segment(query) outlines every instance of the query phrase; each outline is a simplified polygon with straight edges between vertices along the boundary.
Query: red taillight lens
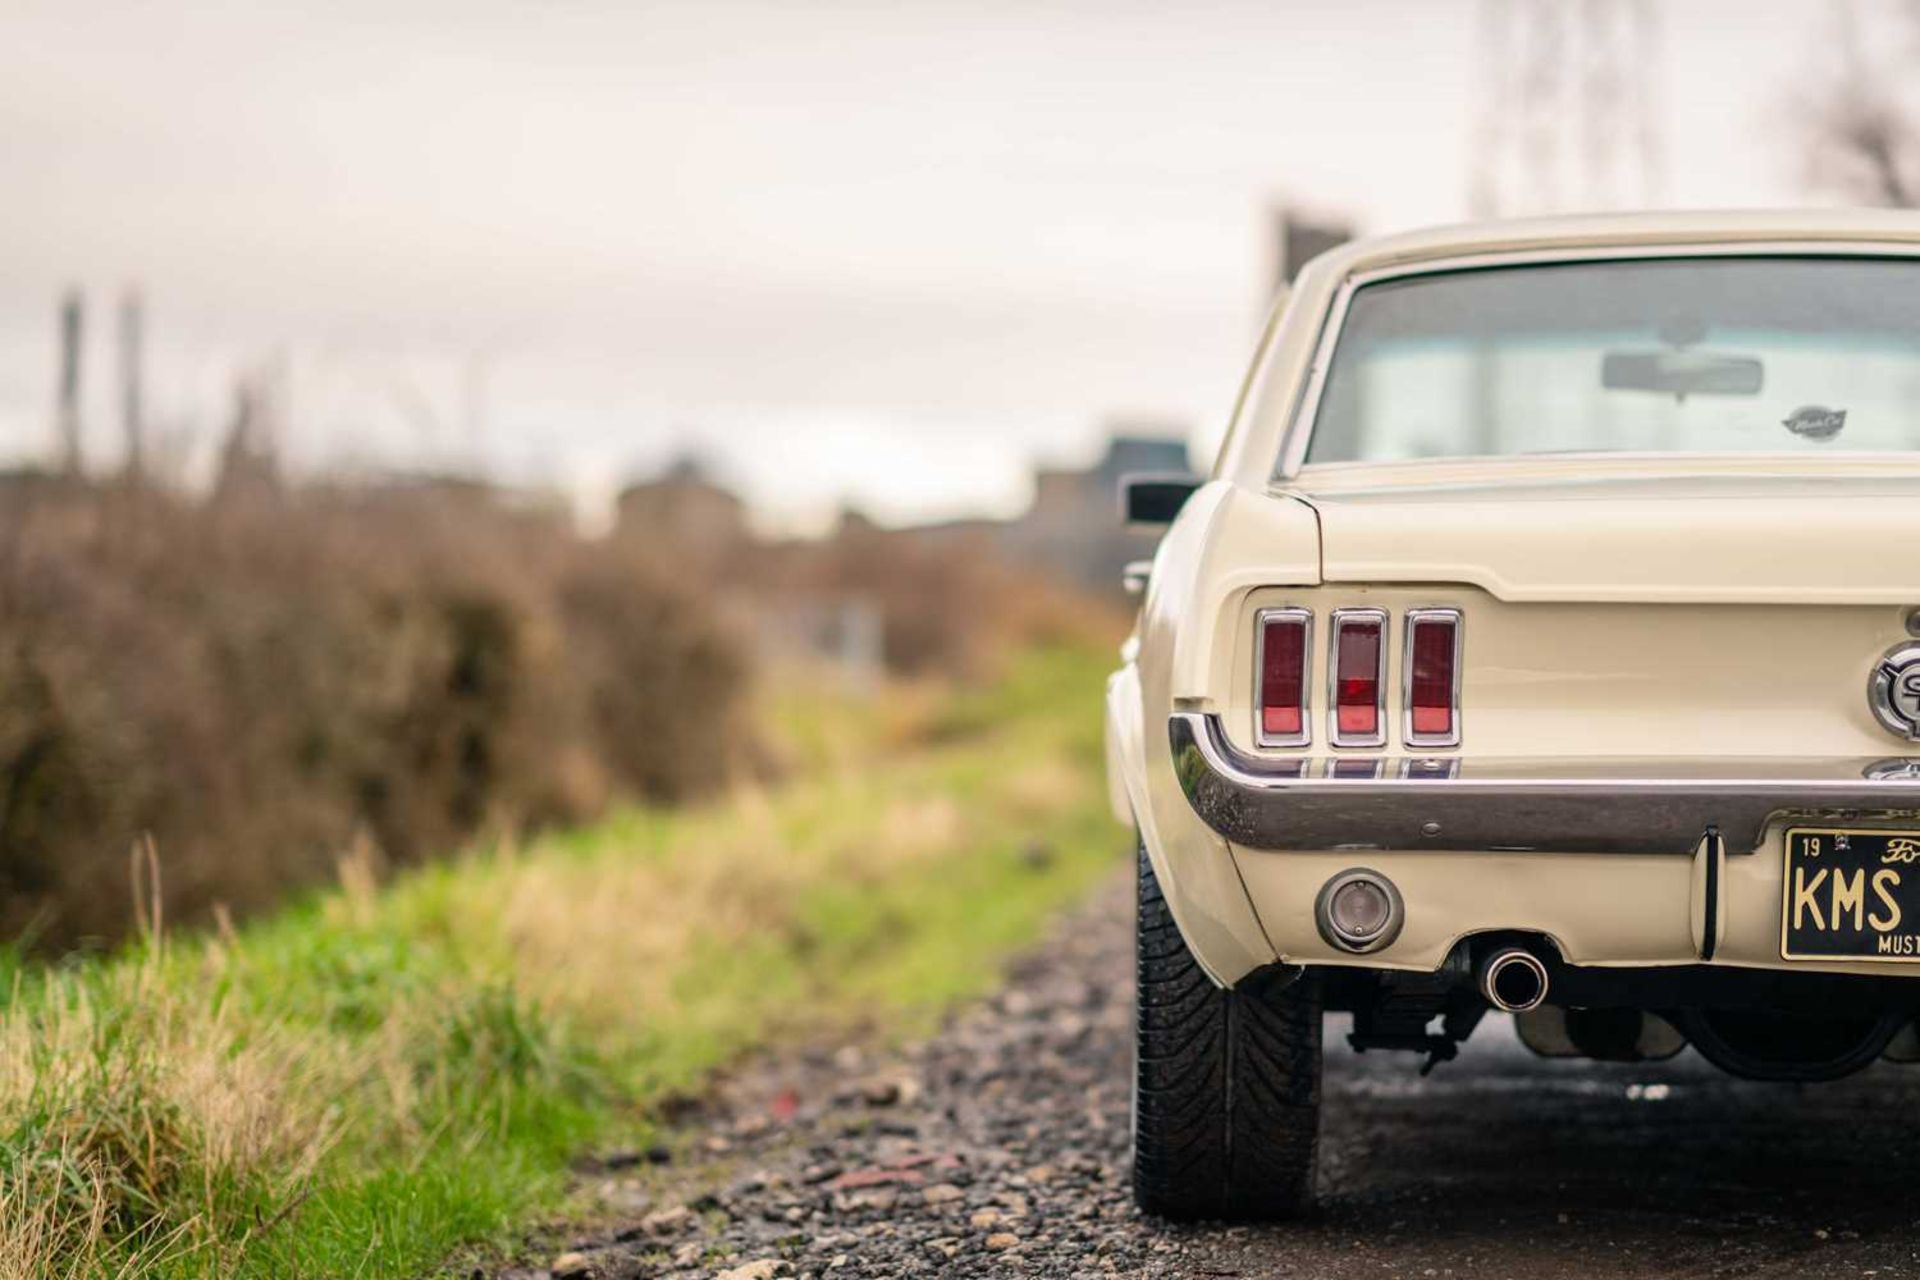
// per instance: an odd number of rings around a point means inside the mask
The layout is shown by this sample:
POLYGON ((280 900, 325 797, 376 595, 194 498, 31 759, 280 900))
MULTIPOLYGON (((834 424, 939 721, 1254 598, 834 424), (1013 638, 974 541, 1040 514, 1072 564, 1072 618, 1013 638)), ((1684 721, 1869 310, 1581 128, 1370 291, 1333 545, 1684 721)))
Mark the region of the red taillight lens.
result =
POLYGON ((1458 739, 1456 682, 1459 644, 1459 616, 1451 611, 1422 611, 1409 614, 1407 632, 1408 738, 1413 745, 1451 745, 1458 739))
POLYGON ((1259 713, 1260 739, 1265 745, 1299 745, 1306 740, 1306 689, 1311 615, 1303 610, 1267 610, 1259 615, 1259 713))
POLYGON ((1375 610, 1361 611, 1336 611, 1333 622, 1335 744, 1339 745, 1378 745, 1383 737, 1381 725, 1383 651, 1385 615, 1375 610))

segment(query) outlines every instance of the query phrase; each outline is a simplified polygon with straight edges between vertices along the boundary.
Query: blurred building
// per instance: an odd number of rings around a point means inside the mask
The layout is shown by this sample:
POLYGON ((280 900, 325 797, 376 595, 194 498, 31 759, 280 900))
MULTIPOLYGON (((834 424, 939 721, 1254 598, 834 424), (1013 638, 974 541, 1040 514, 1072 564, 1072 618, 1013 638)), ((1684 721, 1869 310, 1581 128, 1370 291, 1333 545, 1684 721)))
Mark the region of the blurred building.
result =
POLYGON ((1026 513, 1010 521, 973 519, 923 526, 913 531, 917 537, 947 544, 970 543, 991 549, 1022 566, 1039 569, 1099 593, 1119 593, 1122 569, 1129 561, 1151 557, 1159 532, 1128 527, 1123 518, 1120 485, 1126 475, 1144 473, 1189 473, 1192 469, 1182 429, 1172 424, 1121 424, 1110 437, 1103 457, 1089 469, 1044 467, 1034 470, 1034 497, 1026 513))
MULTIPOLYGON (((1159 532, 1128 527, 1123 518, 1120 487, 1124 476, 1142 473, 1189 473, 1192 469, 1183 432, 1169 423, 1118 426, 1098 461, 1087 468, 1043 467, 1035 470, 1033 500, 1025 513, 1012 520, 966 519, 887 532, 856 512, 844 512, 830 543, 847 552, 898 537, 947 552, 975 552, 1046 573, 1099 594, 1118 594, 1125 564, 1152 555, 1159 532)), ((677 562, 702 571, 735 561, 746 548, 769 546, 755 542, 741 498, 714 481, 697 461, 682 458, 657 477, 628 486, 617 498, 613 537, 639 539, 670 548, 677 562)), ((868 628, 863 620, 845 623, 834 592, 820 583, 785 585, 836 599, 831 619, 805 629, 854 632, 856 648, 865 646, 868 628)))
POLYGON ((1017 561, 1044 568, 1094 591, 1111 592, 1119 590, 1121 571, 1129 561, 1151 556, 1159 537, 1156 531, 1129 528, 1123 520, 1120 487, 1125 475, 1141 473, 1189 473, 1192 469, 1183 435, 1166 428, 1140 430, 1129 426, 1111 436, 1104 457, 1088 469, 1043 468, 1035 471, 1034 500, 1026 514, 1004 527, 998 540, 1017 561))
POLYGON ((713 480, 698 459, 682 456, 657 478, 630 485, 616 499, 615 535, 645 537, 672 547, 675 554, 706 565, 716 562, 748 539, 746 511, 741 498, 713 480))

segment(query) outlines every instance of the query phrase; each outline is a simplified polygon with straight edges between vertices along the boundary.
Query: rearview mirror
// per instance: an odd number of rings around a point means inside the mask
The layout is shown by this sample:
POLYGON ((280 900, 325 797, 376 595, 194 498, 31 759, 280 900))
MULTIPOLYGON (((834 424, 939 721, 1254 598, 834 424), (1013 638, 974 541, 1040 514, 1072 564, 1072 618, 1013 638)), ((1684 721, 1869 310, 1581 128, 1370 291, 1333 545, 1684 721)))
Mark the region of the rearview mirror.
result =
POLYGON ((1203 481, 1192 475, 1172 473, 1150 473, 1123 476, 1120 482, 1124 520, 1132 524, 1163 525, 1170 523, 1176 517, 1186 501, 1200 486, 1203 481))
POLYGON ((1603 389, 1640 391, 1684 397, 1691 395, 1752 396, 1760 393, 1764 380, 1764 365, 1756 358, 1699 352, 1665 350, 1648 352, 1608 352, 1603 358, 1601 377, 1603 389))

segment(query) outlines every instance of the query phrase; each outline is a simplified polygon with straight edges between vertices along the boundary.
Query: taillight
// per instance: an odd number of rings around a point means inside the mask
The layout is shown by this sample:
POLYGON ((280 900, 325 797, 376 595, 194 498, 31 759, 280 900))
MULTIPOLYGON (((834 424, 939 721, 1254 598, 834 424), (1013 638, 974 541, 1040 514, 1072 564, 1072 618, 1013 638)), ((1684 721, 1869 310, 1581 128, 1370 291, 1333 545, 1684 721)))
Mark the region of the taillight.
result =
POLYGON ((1451 609, 1417 609, 1408 611, 1406 638, 1406 741, 1409 746, 1450 747, 1460 743, 1458 675, 1461 631, 1460 614, 1451 609))
POLYGON ((1332 743, 1337 746, 1359 747, 1384 745, 1383 709, 1386 614, 1376 609, 1335 610, 1331 619, 1331 641, 1333 710, 1332 743))
POLYGON ((1300 746, 1308 742, 1307 695, 1312 616, 1305 608, 1263 609, 1257 616, 1257 687, 1258 742, 1264 746, 1300 746))

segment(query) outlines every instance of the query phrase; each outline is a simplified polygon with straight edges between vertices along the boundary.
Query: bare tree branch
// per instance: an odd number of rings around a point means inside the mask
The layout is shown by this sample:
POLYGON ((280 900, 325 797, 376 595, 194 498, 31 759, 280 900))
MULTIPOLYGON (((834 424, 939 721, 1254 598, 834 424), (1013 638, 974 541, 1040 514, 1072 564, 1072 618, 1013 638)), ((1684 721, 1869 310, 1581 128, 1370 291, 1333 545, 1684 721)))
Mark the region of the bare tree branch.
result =
POLYGON ((1868 91, 1853 93, 1837 105, 1828 123, 1830 144, 1851 160, 1857 176, 1850 185, 1874 203, 1897 207, 1914 207, 1916 191, 1910 175, 1920 143, 1920 130, 1891 100, 1868 91))
POLYGON ((1896 207, 1920 206, 1920 123, 1899 92, 1920 70, 1920 0, 1907 0, 1900 10, 1908 38, 1898 43, 1895 68, 1870 66, 1850 10, 1840 10, 1840 61, 1826 87, 1799 105, 1809 125, 1809 173, 1815 185, 1835 190, 1867 203, 1896 207))

